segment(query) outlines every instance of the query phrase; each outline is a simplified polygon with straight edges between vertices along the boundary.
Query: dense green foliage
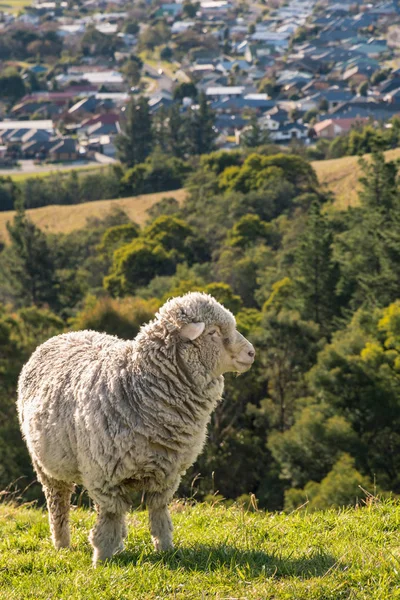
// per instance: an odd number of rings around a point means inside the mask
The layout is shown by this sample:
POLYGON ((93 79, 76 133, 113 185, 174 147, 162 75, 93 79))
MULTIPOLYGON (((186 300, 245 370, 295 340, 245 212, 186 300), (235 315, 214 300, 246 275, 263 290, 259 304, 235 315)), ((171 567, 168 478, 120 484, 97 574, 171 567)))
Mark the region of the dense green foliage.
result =
MULTIPOLYGON (((239 329, 254 342, 258 355, 252 370, 239 378, 227 374, 225 398, 213 414, 206 448, 182 482, 179 494, 203 499, 216 491, 229 500, 254 492, 262 508, 291 510, 309 498, 311 509, 335 505, 355 504, 363 489, 400 494, 400 388, 400 247, 398 165, 385 162, 383 154, 375 154, 370 162, 364 162, 359 206, 340 213, 334 210, 330 196, 325 196, 309 163, 297 155, 238 152, 214 152, 201 157, 196 168, 188 176, 189 197, 181 208, 171 196, 152 208, 147 225, 140 230, 122 211, 89 223, 84 230, 54 237, 39 231, 20 209, 9 228, 11 243, 0 251, 0 330, 6 349, 1 358, 0 408, 11 425, 2 432, 0 485, 6 486, 16 475, 33 476, 19 435, 14 406, 17 372, 31 350, 51 332, 72 328, 92 328, 131 338, 166 299, 195 289, 211 293, 235 314, 239 329), (32 311, 27 328, 25 311, 32 311)), ((136 166, 125 173, 125 185, 133 185, 136 166)))
POLYGON ((20 199, 27 209, 56 204, 65 205, 73 205, 98 200, 174 190, 182 187, 188 174, 191 170, 189 163, 160 153, 155 153, 141 163, 130 169, 125 169, 118 165, 101 169, 97 169, 93 172, 78 174, 76 170, 65 174, 61 172, 55 172, 45 177, 29 177, 15 184, 10 177, 0 177, 0 211, 12 210, 20 199))
POLYGON ((72 512, 72 550, 55 551, 51 544, 45 511, 4 505, 0 507, 0 584, 2 600, 47 600, 52 597, 61 600, 108 600, 112 599, 137 600, 197 600, 201 598, 243 598, 250 599, 343 600, 354 598, 361 600, 393 600, 398 598, 398 532, 400 517, 400 507, 392 502, 369 503, 367 507, 340 511, 330 510, 307 515, 307 508, 289 515, 248 511, 249 502, 226 509, 218 504, 218 499, 214 497, 211 504, 172 504, 171 511, 175 532, 176 550, 161 554, 154 553, 147 524, 147 512, 138 510, 128 515, 129 532, 126 542, 126 550, 95 570, 91 568, 91 553, 87 535, 94 522, 94 513, 78 508, 72 512))

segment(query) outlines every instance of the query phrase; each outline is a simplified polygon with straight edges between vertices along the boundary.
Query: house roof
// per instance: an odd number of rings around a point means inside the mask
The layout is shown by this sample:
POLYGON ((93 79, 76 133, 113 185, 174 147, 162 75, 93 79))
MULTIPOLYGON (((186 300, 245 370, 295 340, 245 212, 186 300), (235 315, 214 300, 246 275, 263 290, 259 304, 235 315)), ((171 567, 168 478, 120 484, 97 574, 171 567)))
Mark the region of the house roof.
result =
POLYGON ((216 87, 208 87, 206 90, 206 95, 211 96, 223 96, 238 95, 242 95, 245 90, 245 86, 220 86, 216 87))
POLYGON ((29 142, 32 141, 45 141, 49 140, 52 134, 49 132, 45 130, 33 130, 33 129, 25 133, 21 138, 23 143, 29 142))
POLYGON ((313 127, 316 133, 319 133, 333 124, 338 125, 343 132, 348 132, 354 124, 360 122, 364 123, 369 121, 369 117, 351 117, 349 118, 327 119, 316 123, 313 127))
POLYGON ((54 128, 52 120, 26 120, 22 121, 14 120, 5 120, 0 122, 0 134, 2 131, 9 130, 23 129, 28 130, 33 129, 40 130, 38 129, 48 130, 52 131, 54 128))
POLYGON ((288 123, 280 124, 278 132, 287 132, 292 130, 295 129, 302 132, 308 131, 308 127, 306 125, 296 122, 292 122, 288 123))
POLYGON ((94 96, 90 96, 88 97, 83 99, 75 103, 68 111, 69 114, 73 114, 81 110, 83 110, 87 112, 91 112, 96 109, 96 105, 97 106, 99 102, 94 96))
POLYGON ((119 116, 114 113, 105 113, 103 114, 98 114, 93 116, 86 119, 81 123, 81 127, 89 127, 97 123, 108 124, 115 123, 119 121, 119 116))
POLYGON ((266 113, 267 118, 277 121, 281 123, 285 122, 289 118, 289 114, 286 110, 279 107, 280 106, 275 106, 275 107, 268 111, 266 113))
POLYGON ((49 150, 49 154, 64 153, 75 153, 76 151, 76 143, 75 139, 71 138, 63 138, 49 150))
POLYGON ((23 152, 27 152, 34 153, 47 152, 54 146, 59 142, 59 137, 54 139, 44 140, 35 140, 24 143, 22 147, 23 152))

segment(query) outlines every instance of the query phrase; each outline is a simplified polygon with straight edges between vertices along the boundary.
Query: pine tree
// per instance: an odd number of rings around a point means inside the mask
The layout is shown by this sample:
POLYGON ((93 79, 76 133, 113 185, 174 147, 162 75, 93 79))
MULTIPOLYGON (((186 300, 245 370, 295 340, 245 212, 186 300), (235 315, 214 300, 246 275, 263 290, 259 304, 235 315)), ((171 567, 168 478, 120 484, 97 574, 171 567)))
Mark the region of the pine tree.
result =
POLYGON ((187 141, 185 131, 185 121, 180 112, 179 106, 176 104, 171 107, 169 112, 168 127, 168 142, 171 154, 178 158, 184 158, 187 147, 187 141))
POLYGON ((397 177, 398 167, 394 161, 386 162, 383 152, 373 154, 370 162, 360 161, 365 175, 360 180, 362 187, 360 194, 361 206, 350 212, 348 220, 348 230, 338 236, 335 246, 335 253, 340 264, 341 274, 339 289, 348 296, 351 307, 355 309, 363 305, 376 306, 385 306, 400 296, 400 239, 399 226, 400 196, 397 185, 397 177))
POLYGON ((197 155, 209 153, 214 149, 214 142, 216 137, 216 133, 214 129, 214 114, 207 101, 205 94, 201 93, 199 97, 199 104, 197 110, 194 111, 192 117, 188 119, 186 125, 187 129, 188 147, 191 154, 197 155))
POLYGON ((129 103, 126 110, 126 120, 121 133, 116 139, 116 143, 120 160, 130 168, 144 161, 151 152, 153 145, 153 141, 152 122, 147 99, 140 96, 137 100, 132 99, 129 103))
POLYGON ((168 125, 169 117, 168 112, 162 105, 159 110, 154 115, 152 124, 153 138, 155 146, 163 153, 169 153, 169 129, 168 125))
POLYGON ((297 273, 297 289, 303 303, 303 318, 311 319, 321 326, 322 331, 327 332, 332 330, 332 319, 338 312, 338 305, 336 297, 336 290, 339 274, 338 266, 332 257, 333 233, 328 221, 328 217, 321 212, 321 205, 315 201, 310 208, 306 229, 297 249, 295 260, 295 269, 297 273))
POLYGON ((34 305, 39 306, 49 305, 53 309, 58 308, 58 285, 55 268, 45 234, 29 220, 21 204, 19 204, 12 224, 8 222, 7 227, 12 244, 4 250, 1 256, 0 275, 3 280, 2 291, 4 295, 3 300, 12 299, 17 305, 24 306, 34 305))

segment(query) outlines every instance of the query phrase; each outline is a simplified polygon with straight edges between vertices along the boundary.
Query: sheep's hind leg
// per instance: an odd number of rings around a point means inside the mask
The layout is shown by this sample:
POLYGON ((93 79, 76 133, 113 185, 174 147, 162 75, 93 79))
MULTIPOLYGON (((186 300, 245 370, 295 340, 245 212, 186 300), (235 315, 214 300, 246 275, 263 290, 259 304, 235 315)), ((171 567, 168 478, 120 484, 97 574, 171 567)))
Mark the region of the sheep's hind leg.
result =
POLYGON ((156 551, 165 551, 173 548, 173 537, 172 539, 173 528, 168 508, 168 503, 171 501, 174 491, 169 490, 163 493, 150 493, 146 494, 146 499, 149 515, 149 523, 153 544, 156 551))
POLYGON ((94 567, 100 561, 104 561, 110 558, 117 552, 124 549, 123 539, 126 535, 125 513, 116 513, 110 512, 96 504, 97 516, 97 520, 94 527, 90 532, 89 539, 94 549, 93 560, 94 567))
POLYGON ((44 474, 40 469, 35 466, 39 479, 42 484, 43 489, 46 499, 48 509, 51 534, 53 544, 56 549, 66 548, 70 546, 69 516, 71 495, 74 488, 73 484, 68 483, 51 478, 44 474))

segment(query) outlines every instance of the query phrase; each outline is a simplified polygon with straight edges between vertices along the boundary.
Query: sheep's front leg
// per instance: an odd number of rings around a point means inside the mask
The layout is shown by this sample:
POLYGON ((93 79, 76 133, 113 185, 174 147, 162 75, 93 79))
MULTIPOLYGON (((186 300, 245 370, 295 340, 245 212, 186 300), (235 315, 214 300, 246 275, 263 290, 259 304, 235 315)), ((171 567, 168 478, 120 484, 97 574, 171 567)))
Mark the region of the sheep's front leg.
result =
POLYGON ((172 498, 174 491, 169 490, 162 493, 150 493, 145 496, 149 514, 149 525, 153 543, 156 551, 165 551, 173 548, 173 540, 172 538, 173 528, 168 508, 168 504, 172 498))

